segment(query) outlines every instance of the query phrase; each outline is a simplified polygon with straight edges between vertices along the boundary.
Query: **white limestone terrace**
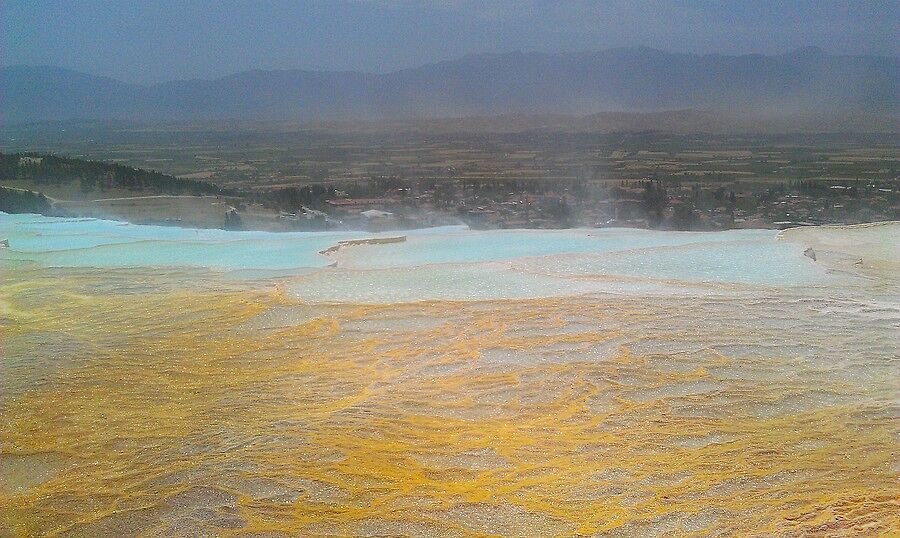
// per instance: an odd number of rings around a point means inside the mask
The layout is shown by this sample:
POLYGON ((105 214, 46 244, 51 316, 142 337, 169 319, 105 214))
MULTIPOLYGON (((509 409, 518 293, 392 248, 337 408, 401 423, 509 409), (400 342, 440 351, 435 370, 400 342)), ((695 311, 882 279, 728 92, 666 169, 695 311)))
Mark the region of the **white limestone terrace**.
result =
POLYGON ((289 279, 288 290, 304 299, 316 302, 380 302, 430 300, 489 300, 574 295, 596 292, 647 292, 721 290, 725 287, 818 287, 842 284, 855 274, 854 267, 876 267, 895 275, 900 251, 898 223, 851 227, 810 228, 779 233, 772 230, 735 230, 723 232, 680 232, 627 229, 521 230, 473 231, 460 226, 378 234, 363 232, 242 232, 136 225, 99 219, 72 219, 0 213, 0 238, 9 239, 10 247, 0 250, 0 264, 23 263, 46 267, 125 268, 133 267, 200 268, 221 272, 240 279, 279 278, 289 279), (830 259, 859 260, 864 263, 836 265, 803 254, 810 246, 830 259))

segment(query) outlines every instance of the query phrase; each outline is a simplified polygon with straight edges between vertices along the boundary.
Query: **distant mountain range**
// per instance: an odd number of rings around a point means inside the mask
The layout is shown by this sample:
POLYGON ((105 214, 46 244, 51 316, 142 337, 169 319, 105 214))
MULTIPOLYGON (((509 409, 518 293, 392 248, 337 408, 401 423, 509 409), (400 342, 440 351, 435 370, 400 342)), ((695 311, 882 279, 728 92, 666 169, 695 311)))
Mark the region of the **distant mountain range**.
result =
POLYGON ((647 48, 629 48, 577 53, 519 53, 471 55, 462 58, 384 74, 295 70, 250 71, 212 80, 183 80, 143 86, 55 67, 16 66, 0 68, 0 122, 4 124, 64 120, 204 121, 211 120, 298 120, 389 119, 478 116, 505 114, 590 114, 602 111, 651 111, 693 109, 771 113, 858 113, 897 114, 898 62, 897 57, 832 55, 815 48, 804 48, 780 56, 748 55, 738 56, 675 54, 647 48))

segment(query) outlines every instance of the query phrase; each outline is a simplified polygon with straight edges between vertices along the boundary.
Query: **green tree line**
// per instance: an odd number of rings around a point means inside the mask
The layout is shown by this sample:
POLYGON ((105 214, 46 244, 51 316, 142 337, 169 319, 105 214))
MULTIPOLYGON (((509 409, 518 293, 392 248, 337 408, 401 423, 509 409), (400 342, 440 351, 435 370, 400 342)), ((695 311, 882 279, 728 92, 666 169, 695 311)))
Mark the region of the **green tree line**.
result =
POLYGON ((178 178, 160 172, 136 168, 119 164, 71 158, 47 154, 29 153, 0 153, 0 180, 28 180, 37 185, 68 183, 76 180, 81 182, 81 188, 87 191, 119 188, 132 191, 151 192, 158 194, 181 195, 237 195, 233 191, 205 182, 178 178))

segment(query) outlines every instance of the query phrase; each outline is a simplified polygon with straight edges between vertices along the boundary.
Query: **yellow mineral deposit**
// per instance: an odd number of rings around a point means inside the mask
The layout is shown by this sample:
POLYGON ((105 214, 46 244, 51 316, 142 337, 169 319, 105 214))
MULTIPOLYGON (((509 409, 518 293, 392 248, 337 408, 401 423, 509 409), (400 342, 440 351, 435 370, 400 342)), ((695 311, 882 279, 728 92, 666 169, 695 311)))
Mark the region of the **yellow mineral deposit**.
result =
MULTIPOLYGON (((205 532, 226 536, 265 535, 612 536, 660 535, 885 536, 898 529, 895 385, 889 368, 854 372, 875 352, 857 348, 850 327, 816 325, 836 317, 816 314, 816 303, 790 297, 739 300, 689 297, 645 298, 614 296, 479 302, 425 302, 386 305, 306 304, 285 294, 280 284, 235 283, 202 271, 48 269, 22 267, 0 274, 3 362, 0 433, 0 525, 8 535, 194 535, 205 532), (844 362, 807 362, 795 343, 804 339, 844 362)), ((871 345, 892 346, 876 334, 871 345)))

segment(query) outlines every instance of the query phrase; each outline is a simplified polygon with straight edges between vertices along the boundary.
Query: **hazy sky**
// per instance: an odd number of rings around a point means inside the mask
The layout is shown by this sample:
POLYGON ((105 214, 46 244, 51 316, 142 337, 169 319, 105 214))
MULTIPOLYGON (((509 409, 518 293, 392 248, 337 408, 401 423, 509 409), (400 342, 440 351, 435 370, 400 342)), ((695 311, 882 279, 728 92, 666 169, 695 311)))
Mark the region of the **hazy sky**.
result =
POLYGON ((515 50, 576 51, 643 45, 679 52, 738 54, 751 52, 778 53, 810 44, 834 53, 869 53, 897 55, 897 34, 900 27, 900 0, 864 1, 811 0, 694 0, 674 1, 612 0, 606 1, 566 0, 320 0, 118 0, 0 0, 0 64, 50 64, 141 83, 187 78, 210 78, 249 69, 304 68, 383 72, 480 52, 503 52, 515 50))

